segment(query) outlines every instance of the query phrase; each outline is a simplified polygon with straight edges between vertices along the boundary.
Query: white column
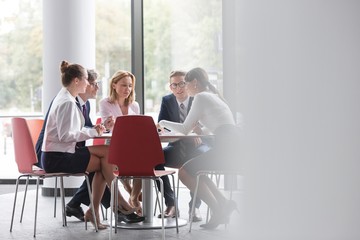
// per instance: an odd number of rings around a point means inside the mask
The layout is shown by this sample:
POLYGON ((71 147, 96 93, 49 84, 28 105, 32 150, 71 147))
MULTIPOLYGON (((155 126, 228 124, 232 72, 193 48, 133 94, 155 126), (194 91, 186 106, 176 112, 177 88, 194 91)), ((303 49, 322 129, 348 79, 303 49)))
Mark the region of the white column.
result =
MULTIPOLYGON (((87 68, 95 68, 95 4, 94 0, 58 0, 50 1, 44 0, 43 3, 43 90, 43 112, 46 113, 50 103, 61 88, 60 62, 65 59, 71 63, 77 63, 87 68)), ((65 183, 65 188, 79 188, 82 179, 78 178, 66 178, 65 183)), ((55 182, 47 180, 44 183, 44 187, 53 187, 55 182)))

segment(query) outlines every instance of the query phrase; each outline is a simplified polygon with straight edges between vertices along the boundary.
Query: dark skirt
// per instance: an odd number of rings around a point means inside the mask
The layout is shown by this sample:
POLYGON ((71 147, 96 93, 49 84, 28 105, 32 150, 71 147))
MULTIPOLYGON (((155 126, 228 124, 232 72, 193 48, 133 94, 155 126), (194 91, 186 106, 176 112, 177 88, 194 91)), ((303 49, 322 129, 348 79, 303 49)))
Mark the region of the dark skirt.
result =
POLYGON ((43 168, 46 172, 51 173, 61 172, 68 173, 84 173, 86 170, 90 160, 90 153, 87 147, 79 147, 81 148, 76 148, 75 153, 57 152, 43 152, 41 159, 43 168))
POLYGON ((183 167, 189 174, 195 175, 198 171, 205 170, 221 170, 225 171, 232 170, 240 170, 240 165, 239 152, 240 148, 239 143, 239 128, 233 125, 223 125, 218 128, 215 132, 215 140, 212 148, 208 151, 190 160, 183 165, 183 167))

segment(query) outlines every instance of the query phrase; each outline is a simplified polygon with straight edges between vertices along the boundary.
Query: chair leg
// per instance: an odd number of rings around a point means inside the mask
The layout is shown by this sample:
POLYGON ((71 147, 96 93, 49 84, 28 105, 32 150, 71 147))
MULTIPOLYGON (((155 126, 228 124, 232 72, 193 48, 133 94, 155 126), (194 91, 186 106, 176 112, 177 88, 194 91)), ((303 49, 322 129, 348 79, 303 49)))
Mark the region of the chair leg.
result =
POLYGON ((191 232, 192 226, 193 218, 195 207, 195 200, 197 196, 199 183, 200 178, 201 174, 197 174, 196 183, 196 185, 194 195, 193 197, 194 201, 192 202, 191 211, 189 222, 190 226, 189 227, 189 232, 191 232))
POLYGON ((62 212, 62 216, 63 226, 67 226, 67 222, 65 208, 65 196, 64 187, 63 178, 61 175, 60 180, 60 194, 61 202, 62 212))
POLYGON ((23 201, 21 215, 20 219, 20 223, 22 222, 24 209, 27 195, 27 192, 29 181, 30 176, 28 176, 27 175, 25 188, 23 201))
MULTIPOLYGON (((163 182, 161 178, 158 178, 158 179, 160 183, 161 200, 161 207, 162 211, 161 211, 162 227, 162 240, 165 240, 165 233, 164 216, 164 189, 163 182)), ((156 185, 156 182, 155 183, 156 185)))
POLYGON ((119 187, 119 182, 118 180, 120 179, 116 179, 115 183, 114 194, 115 200, 114 198, 115 202, 114 210, 115 212, 115 233, 117 233, 118 223, 118 209, 117 209, 119 205, 118 191, 119 187))
MULTIPOLYGON (((110 208, 110 225, 112 225, 113 214, 114 216, 115 214, 115 230, 116 228, 117 222, 116 217, 117 219, 117 211, 113 211, 114 207, 115 208, 114 204, 115 198, 115 180, 117 183, 118 179, 116 176, 111 183, 110 191, 111 191, 110 208)), ((109 240, 112 240, 112 230, 110 226, 109 236, 109 240)))
POLYGON ((176 190, 174 175, 171 175, 172 179, 174 196, 175 204, 175 213, 176 227, 177 233, 179 233, 178 222, 179 211, 178 204, 178 196, 176 192, 178 192, 177 188, 176 190))
POLYGON ((56 211, 57 197, 57 177, 55 177, 55 181, 54 192, 54 218, 56 218, 56 211))
POLYGON ((159 192, 156 184, 155 182, 154 186, 156 194, 156 199, 154 209, 154 216, 156 216, 156 211, 158 206, 159 208, 159 212, 161 212, 160 202, 159 200, 159 196, 158 198, 159 192))
POLYGON ((35 210, 34 225, 34 239, 36 236, 36 232, 37 216, 38 200, 39 185, 40 177, 37 177, 36 188, 36 195, 35 210))
MULTIPOLYGON (((93 202, 91 189, 89 179, 87 175, 85 175, 85 177, 87 185, 89 197, 90 202, 90 206, 92 213, 95 224, 95 231, 98 232, 98 227, 95 211, 93 202)), ((87 229, 87 223, 85 220, 85 229, 87 229)))
POLYGON ((12 217, 11 219, 10 232, 12 232, 13 223, 15 210, 17 197, 18 189, 19 181, 22 176, 20 176, 17 178, 16 185, 15 194, 13 206, 12 217))
POLYGON ((178 176, 177 184, 177 188, 176 192, 177 191, 176 195, 178 198, 179 194, 179 189, 180 179, 178 176))

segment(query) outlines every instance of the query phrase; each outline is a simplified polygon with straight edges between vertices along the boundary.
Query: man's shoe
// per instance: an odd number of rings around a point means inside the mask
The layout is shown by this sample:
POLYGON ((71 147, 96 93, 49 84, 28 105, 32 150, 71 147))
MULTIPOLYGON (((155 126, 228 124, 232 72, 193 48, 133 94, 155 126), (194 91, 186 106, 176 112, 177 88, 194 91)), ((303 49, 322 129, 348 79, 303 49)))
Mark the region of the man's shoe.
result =
MULTIPOLYGON (((195 208, 192 221, 195 222, 203 221, 202 220, 202 218, 199 208, 195 208)), ((189 214, 190 216, 190 213, 189 214)))
MULTIPOLYGON (((175 218, 176 216, 175 210, 175 206, 168 206, 165 211, 164 214, 164 218, 175 218)), ((161 214, 160 215, 159 213, 158 218, 161 218, 161 214)), ((180 216, 179 211, 178 209, 178 217, 180 216)))
POLYGON ((66 210, 65 208, 66 214, 66 216, 70 217, 73 216, 77 218, 82 221, 84 221, 84 214, 83 210, 80 206, 76 207, 71 207, 68 205, 66 205, 66 210))
POLYGON ((136 223, 141 222, 145 220, 145 217, 139 216, 137 214, 133 213, 127 214, 123 214, 122 212, 118 211, 118 222, 132 223, 136 223))

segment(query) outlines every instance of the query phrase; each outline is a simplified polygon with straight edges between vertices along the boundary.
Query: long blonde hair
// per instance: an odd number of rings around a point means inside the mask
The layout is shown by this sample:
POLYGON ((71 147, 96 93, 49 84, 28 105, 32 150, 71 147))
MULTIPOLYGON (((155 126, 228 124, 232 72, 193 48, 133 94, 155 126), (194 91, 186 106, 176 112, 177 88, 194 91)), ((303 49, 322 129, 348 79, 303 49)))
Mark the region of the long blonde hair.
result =
POLYGON ((130 72, 122 70, 118 70, 111 78, 110 81, 110 85, 109 102, 114 103, 117 101, 118 95, 113 87, 113 84, 115 84, 123 78, 126 77, 130 77, 132 80, 132 89, 128 97, 128 98, 125 99, 125 103, 124 103, 126 106, 135 101, 135 85, 136 79, 134 75, 130 72))

